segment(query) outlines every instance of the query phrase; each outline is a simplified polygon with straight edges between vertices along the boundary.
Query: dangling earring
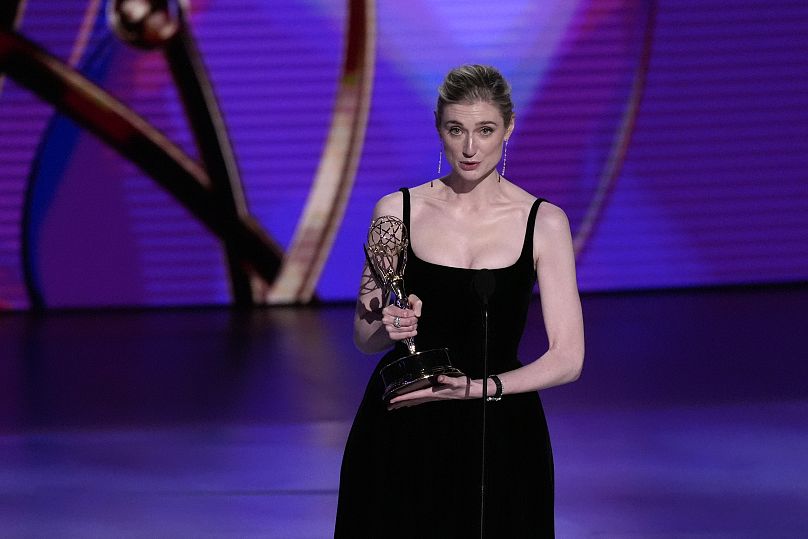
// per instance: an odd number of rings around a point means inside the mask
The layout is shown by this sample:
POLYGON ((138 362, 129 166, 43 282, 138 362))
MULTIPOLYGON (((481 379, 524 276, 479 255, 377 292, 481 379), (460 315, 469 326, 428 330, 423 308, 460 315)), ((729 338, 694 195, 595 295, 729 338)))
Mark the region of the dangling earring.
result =
POLYGON ((507 158, 507 153, 508 139, 505 139, 504 152, 502 166, 500 176, 500 181, 502 176, 506 175, 505 174, 507 158))
MULTIPOLYGON (((439 161, 438 165, 437 170, 438 175, 440 176, 442 167, 442 150, 443 149, 439 150, 439 161)), ((434 187, 434 180, 430 180, 430 187, 434 187)))

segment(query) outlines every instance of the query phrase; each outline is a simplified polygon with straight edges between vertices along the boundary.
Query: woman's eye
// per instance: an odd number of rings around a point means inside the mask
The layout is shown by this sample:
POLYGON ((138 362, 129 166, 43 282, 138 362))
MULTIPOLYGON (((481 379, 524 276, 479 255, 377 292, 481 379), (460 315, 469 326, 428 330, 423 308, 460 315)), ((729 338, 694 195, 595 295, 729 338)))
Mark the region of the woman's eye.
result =
POLYGON ((484 135, 489 135, 493 133, 493 129, 489 127, 484 127, 481 129, 481 133, 484 135))
POLYGON ((461 134, 461 132, 460 128, 456 127, 453 127, 449 129, 449 133, 453 135, 457 135, 461 134))

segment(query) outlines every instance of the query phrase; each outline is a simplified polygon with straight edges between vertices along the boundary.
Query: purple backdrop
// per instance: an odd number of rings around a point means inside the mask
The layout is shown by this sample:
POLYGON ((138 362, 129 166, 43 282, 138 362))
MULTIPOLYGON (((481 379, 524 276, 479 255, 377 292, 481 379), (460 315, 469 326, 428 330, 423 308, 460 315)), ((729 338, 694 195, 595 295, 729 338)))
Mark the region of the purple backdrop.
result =
MULTIPOLYGON (((518 126, 509 148, 507 175, 528 190, 565 207, 580 243, 579 280, 584 291, 794 281, 808 279, 808 58, 808 6, 798 2, 636 1, 468 2, 384 1, 377 6, 376 66, 370 119, 356 183, 317 293, 327 301, 353 298, 362 262, 361 246, 374 200, 400 186, 418 184, 433 177, 439 148, 432 115, 436 87, 449 67, 470 61, 498 65, 513 83, 518 126)), ((23 309, 29 306, 23 271, 23 236, 31 248, 30 266, 48 306, 159 305, 217 304, 230 302, 225 260, 218 241, 156 184, 93 137, 81 131, 12 81, 4 80, 0 95, 0 299, 4 308, 23 309), (31 220, 21 223, 27 199, 31 220)), ((192 2, 192 27, 210 71, 234 145, 252 214, 281 245, 288 246, 313 179, 329 126, 344 42, 345 4, 312 0, 220 0, 192 2)), ((101 15, 94 18, 86 47, 75 44, 89 4, 86 0, 29 0, 19 31, 65 61, 72 57, 84 73, 150 121, 193 156, 196 151, 162 55, 130 49, 111 37, 101 15)))

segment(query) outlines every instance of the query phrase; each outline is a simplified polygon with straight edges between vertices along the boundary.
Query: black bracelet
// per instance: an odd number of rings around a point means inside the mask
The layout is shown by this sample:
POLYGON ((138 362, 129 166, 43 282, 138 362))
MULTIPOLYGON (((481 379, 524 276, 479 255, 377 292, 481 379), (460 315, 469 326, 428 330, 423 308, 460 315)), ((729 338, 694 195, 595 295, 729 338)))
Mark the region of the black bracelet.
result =
POLYGON ((502 397, 503 393, 503 387, 501 381, 497 375, 492 375, 488 378, 490 378, 494 381, 496 388, 495 394, 491 396, 487 396, 487 401, 500 401, 502 397))

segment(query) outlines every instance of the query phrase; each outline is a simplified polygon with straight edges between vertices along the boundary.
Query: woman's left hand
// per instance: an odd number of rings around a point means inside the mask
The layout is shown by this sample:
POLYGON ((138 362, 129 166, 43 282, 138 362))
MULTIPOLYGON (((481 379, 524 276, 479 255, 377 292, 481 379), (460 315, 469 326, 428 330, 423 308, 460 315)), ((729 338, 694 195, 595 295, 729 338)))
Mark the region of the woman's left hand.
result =
POLYGON ((472 380, 466 376, 454 377, 440 375, 437 379, 438 385, 415 391, 398 396, 390 400, 387 406, 388 410, 414 406, 428 402, 443 400, 454 400, 474 398, 479 398, 482 394, 482 385, 480 380, 472 380))

